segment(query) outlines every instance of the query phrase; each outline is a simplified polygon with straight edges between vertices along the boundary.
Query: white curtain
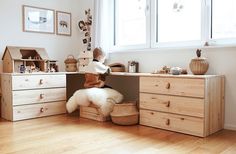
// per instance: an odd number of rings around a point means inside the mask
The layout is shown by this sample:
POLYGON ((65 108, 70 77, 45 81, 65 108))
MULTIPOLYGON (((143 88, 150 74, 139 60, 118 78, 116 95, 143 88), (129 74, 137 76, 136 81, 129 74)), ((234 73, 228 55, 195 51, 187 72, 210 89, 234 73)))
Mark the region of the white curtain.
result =
POLYGON ((95 1, 94 6, 95 4, 94 13, 94 18, 95 16, 94 23, 94 40, 95 38, 94 46, 96 47, 100 47, 105 51, 103 52, 109 53, 109 49, 111 44, 112 44, 113 39, 112 38, 112 33, 114 26, 113 18, 114 6, 114 0, 93 0, 95 1))

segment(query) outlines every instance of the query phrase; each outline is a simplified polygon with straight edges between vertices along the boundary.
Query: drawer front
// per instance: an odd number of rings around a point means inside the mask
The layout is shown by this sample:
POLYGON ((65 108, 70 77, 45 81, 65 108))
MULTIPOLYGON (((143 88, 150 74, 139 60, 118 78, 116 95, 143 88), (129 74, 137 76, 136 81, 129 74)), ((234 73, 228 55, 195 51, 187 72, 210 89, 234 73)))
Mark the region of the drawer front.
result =
POLYGON ((33 89, 48 88, 65 87, 66 87, 66 76, 64 75, 33 75, 29 76, 12 76, 12 89, 15 90, 33 89))
POLYGON ((140 93, 140 108, 145 109, 153 110, 158 111, 174 113, 179 114, 194 116, 199 117, 204 117, 204 99, 196 98, 179 97, 175 96, 171 96, 152 94, 140 93))
POLYGON ((56 88, 52 89, 48 89, 32 90, 17 91, 13 91, 13 105, 20 105, 31 104, 47 102, 64 101, 66 100, 66 88, 56 88))
POLYGON ((204 79, 199 79, 179 78, 173 78, 153 77, 140 77, 140 92, 144 92, 160 94, 166 94, 182 96, 186 96, 195 97, 204 98, 204 79))
POLYGON ((13 121, 28 119, 34 118, 47 116, 61 114, 66 113, 66 103, 65 101, 61 101, 61 102, 48 103, 40 104, 29 105, 21 106, 17 106, 13 108, 13 121))
POLYGON ((146 110, 140 110, 140 124, 143 125, 159 128, 188 134, 204 137, 204 120, 201 118, 196 118, 192 117, 175 115, 175 114, 157 112, 146 110))

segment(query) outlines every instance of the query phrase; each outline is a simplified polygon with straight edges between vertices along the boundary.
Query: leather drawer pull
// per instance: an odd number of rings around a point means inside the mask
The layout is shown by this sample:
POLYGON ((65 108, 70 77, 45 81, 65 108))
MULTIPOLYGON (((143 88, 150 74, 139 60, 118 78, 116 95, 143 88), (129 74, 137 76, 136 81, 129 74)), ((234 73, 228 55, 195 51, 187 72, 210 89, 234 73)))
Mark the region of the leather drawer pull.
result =
POLYGON ((169 82, 168 84, 167 82, 166 89, 170 89, 171 86, 169 82))
POLYGON ((47 108, 42 107, 40 110, 41 113, 45 112, 45 111, 49 109, 47 108))
POLYGON ((42 85, 43 85, 43 79, 40 79, 39 84, 42 85))
POLYGON ((42 113, 45 111, 43 107, 40 109, 41 114, 42 113))
POLYGON ((166 103, 166 107, 170 107, 170 101, 167 101, 166 103))
POLYGON ((40 94, 40 99, 44 99, 44 94, 40 94))
POLYGON ((169 127, 170 123, 170 119, 167 119, 166 121, 166 125, 168 125, 169 127))

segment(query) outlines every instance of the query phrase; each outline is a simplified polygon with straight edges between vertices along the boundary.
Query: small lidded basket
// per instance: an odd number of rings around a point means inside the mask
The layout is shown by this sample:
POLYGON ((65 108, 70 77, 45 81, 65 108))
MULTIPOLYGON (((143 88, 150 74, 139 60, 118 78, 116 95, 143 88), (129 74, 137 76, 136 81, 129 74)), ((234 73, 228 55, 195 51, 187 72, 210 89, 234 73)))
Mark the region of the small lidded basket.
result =
POLYGON ((209 65, 209 64, 206 58, 202 58, 201 55, 201 51, 199 48, 196 52, 197 56, 197 58, 192 59, 189 65, 189 66, 191 70, 194 75, 203 75, 208 71, 209 65))
POLYGON ((77 61, 74 57, 73 55, 68 55, 67 59, 64 61, 65 65, 65 70, 68 72, 74 72, 78 71, 77 65, 77 61))

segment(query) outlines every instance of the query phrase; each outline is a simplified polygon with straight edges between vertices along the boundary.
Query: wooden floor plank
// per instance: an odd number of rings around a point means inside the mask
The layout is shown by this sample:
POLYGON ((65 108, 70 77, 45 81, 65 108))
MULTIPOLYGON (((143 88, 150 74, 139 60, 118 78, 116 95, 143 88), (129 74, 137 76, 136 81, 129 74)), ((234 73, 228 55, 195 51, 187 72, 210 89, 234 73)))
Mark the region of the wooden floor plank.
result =
POLYGON ((96 154, 131 154, 135 153, 140 154, 171 153, 177 154, 175 153, 212 154, 222 153, 227 154, 236 153, 236 131, 223 130, 206 138, 201 138, 168 131, 141 126, 121 126, 115 125, 110 122, 98 122, 80 118, 75 116, 59 115, 61 116, 56 116, 23 121, 13 123, 0 119, 0 154, 77 154, 81 153, 96 154))

